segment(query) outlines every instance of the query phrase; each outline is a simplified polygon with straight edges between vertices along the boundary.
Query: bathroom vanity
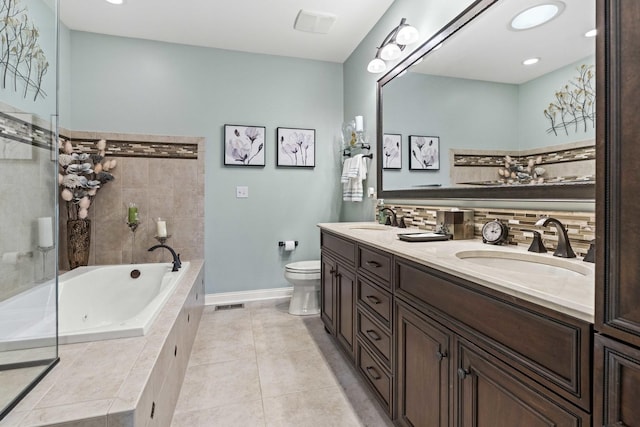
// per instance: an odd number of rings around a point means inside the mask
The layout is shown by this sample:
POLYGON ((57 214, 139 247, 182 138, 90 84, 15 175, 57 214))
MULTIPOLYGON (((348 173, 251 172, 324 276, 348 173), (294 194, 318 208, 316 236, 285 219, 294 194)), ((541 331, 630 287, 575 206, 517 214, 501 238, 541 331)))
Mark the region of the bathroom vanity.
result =
POLYGON ((501 425, 524 425, 591 426, 591 384, 594 284, 593 265, 578 260, 556 260, 551 254, 529 255, 524 248, 491 247, 476 240, 416 243, 399 241, 395 235, 403 230, 370 223, 321 224, 322 272, 321 313, 327 332, 333 334, 395 424, 406 426, 495 425, 496 414, 500 414, 501 425), (541 263, 561 261, 560 270, 536 273, 526 267, 509 269, 509 259, 539 255, 541 263), (470 254, 488 255, 504 260, 505 268, 491 266, 489 261, 472 262, 470 254))

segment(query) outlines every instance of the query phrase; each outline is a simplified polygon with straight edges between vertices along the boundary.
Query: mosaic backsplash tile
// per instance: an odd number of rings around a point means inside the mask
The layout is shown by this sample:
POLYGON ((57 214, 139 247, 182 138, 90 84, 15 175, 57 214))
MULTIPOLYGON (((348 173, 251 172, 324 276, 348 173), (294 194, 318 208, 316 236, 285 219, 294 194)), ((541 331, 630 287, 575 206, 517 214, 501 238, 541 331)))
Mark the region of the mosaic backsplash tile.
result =
MULTIPOLYGON (((535 160, 539 155, 542 159, 540 165, 587 160, 595 159, 596 146, 586 146, 577 148, 555 151, 523 156, 511 155, 518 158, 522 164, 526 164, 530 158, 535 160)), ((456 154, 454 157, 454 166, 482 167, 491 166, 499 167, 504 166, 505 160, 504 155, 486 155, 456 154)))
MULTIPOLYGON (((528 248, 533 239, 533 230, 541 233, 545 247, 550 251, 555 250, 558 240, 556 229, 547 227, 543 228, 535 226, 535 221, 544 216, 550 216, 559 220, 566 226, 571 245, 578 256, 584 256, 587 252, 591 241, 595 239, 595 212, 536 211, 509 209, 492 209, 474 208, 474 233, 477 238, 481 238, 481 231, 483 226, 487 221, 497 219, 509 226, 509 236, 507 244, 520 246, 528 248)), ((399 217, 404 217, 407 226, 432 231, 436 229, 436 215, 438 210, 450 210, 450 207, 419 206, 412 205, 386 204, 383 206, 393 209, 399 217)))
MULTIPOLYGON (((198 145, 186 143, 173 143, 112 140, 107 139, 106 154, 119 157, 136 157, 147 158, 198 159, 198 145)), ((98 139, 81 139, 62 137, 71 141, 73 145, 83 152, 90 152, 95 151, 95 144, 98 139)))

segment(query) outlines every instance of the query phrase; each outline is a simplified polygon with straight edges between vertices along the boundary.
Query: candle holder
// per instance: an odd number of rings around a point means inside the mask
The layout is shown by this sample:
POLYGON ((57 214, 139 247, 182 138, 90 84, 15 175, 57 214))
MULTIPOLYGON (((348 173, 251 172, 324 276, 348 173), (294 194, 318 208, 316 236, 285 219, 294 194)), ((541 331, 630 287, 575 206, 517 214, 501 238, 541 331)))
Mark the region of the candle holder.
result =
POLYGON ((134 259, 135 245, 135 238, 137 229, 141 222, 138 220, 133 222, 129 222, 128 218, 126 223, 130 229, 132 233, 132 237, 131 256, 131 264, 135 263, 134 259))
POLYGON ((168 235, 163 237, 159 236, 154 236, 155 239, 158 240, 159 243, 164 245, 169 238, 171 238, 171 235, 168 235))
POLYGON ((56 246, 41 247, 43 246, 37 246, 37 250, 42 253, 42 277, 41 281, 43 282, 47 280, 46 272, 46 259, 47 253, 51 251, 56 246))

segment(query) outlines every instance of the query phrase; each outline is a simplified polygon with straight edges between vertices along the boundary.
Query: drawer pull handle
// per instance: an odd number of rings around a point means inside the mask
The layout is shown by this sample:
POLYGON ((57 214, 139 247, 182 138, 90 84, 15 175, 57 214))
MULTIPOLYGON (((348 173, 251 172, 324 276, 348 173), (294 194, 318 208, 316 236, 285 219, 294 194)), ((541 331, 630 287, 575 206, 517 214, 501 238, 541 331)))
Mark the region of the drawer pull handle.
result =
POLYGON ((366 261, 365 264, 370 267, 377 268, 381 267, 382 265, 379 263, 375 261, 366 261))
POLYGON ((331 268, 329 272, 332 276, 333 275, 336 273, 336 270, 332 268, 331 268))
POLYGON ((377 341, 381 340, 381 336, 376 332, 373 330, 367 330, 366 333, 369 337, 375 341, 377 341))
POLYGON ((459 368, 457 371, 458 377, 462 380, 464 380, 467 376, 471 374, 470 370, 469 369, 459 368))
POLYGON ((436 353, 436 357, 438 361, 440 361, 444 358, 447 357, 447 353, 446 352, 442 352, 438 351, 436 353))
POLYGON ((371 295, 367 295, 366 298, 368 300, 372 303, 376 305, 381 303, 381 300, 375 296, 371 295))
POLYGON ((378 380, 382 378, 381 376, 375 368, 371 366, 367 366, 369 367, 366 367, 366 370, 369 374, 374 380, 378 380))

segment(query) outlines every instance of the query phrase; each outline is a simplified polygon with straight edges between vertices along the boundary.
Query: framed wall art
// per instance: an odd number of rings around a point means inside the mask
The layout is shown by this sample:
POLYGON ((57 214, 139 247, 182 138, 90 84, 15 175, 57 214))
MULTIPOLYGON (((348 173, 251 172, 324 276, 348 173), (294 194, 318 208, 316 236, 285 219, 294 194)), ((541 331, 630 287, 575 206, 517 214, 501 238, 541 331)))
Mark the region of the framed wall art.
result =
POLYGON ((409 170, 439 170, 439 137, 433 136, 429 136, 409 135, 409 170))
POLYGON ((224 165, 233 166, 265 166, 265 127, 257 126, 233 125, 224 124, 224 165))
POLYGON ((401 169, 402 165, 402 138, 401 134, 385 134, 383 136, 383 169, 401 169))
POLYGON ((315 129, 306 129, 278 127, 276 132, 277 146, 277 167, 304 167, 311 168, 315 167, 315 129))

